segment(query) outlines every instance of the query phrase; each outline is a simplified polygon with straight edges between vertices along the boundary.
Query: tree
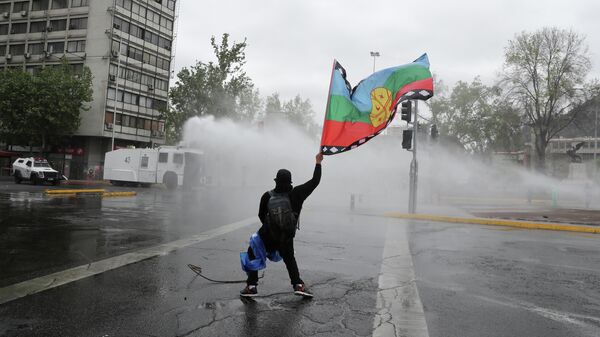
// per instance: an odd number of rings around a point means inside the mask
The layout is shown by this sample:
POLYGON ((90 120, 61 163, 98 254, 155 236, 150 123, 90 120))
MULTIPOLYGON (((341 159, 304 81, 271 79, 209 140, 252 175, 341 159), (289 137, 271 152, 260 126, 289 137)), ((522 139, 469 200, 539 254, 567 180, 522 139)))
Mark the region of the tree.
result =
POLYGON ((169 94, 172 107, 163 113, 167 126, 167 139, 172 142, 180 140, 183 124, 190 118, 196 116, 212 115, 218 118, 226 117, 235 120, 249 121, 254 119, 260 108, 261 104, 258 91, 244 71, 246 40, 242 42, 234 42, 230 45, 228 34, 223 34, 219 45, 213 36, 210 42, 217 60, 208 62, 197 61, 196 65, 181 70, 177 75, 178 79, 169 94))
POLYGON ((554 136, 572 122, 575 114, 568 114, 572 109, 584 101, 588 93, 586 89, 586 77, 591 68, 591 64, 584 37, 572 31, 555 28, 544 28, 533 33, 523 32, 510 41, 505 51, 505 58, 503 82, 509 90, 508 97, 523 110, 528 124, 535 134, 536 168, 543 172, 545 165, 545 154, 548 143, 554 136))
POLYGON ((319 128, 318 127, 314 120, 314 111, 311 103, 309 99, 304 99, 299 95, 288 101, 281 102, 281 101, 277 92, 266 98, 265 111, 265 118, 272 118, 276 113, 282 118, 299 127, 304 131, 312 135, 317 134, 319 128))
POLYGON ((501 89, 496 86, 489 87, 483 84, 477 76, 471 83, 460 81, 453 87, 449 97, 438 93, 431 101, 429 106, 433 116, 432 122, 436 123, 442 135, 454 137, 464 148, 473 153, 484 154, 494 151, 513 151, 519 148, 523 144, 521 133, 521 119, 516 109, 503 99, 501 89))
POLYGON ((1 73, 0 97, 3 97, 0 108, 3 112, 0 118, 3 133, 7 135, 12 139, 25 140, 33 144, 40 144, 42 152, 46 150, 49 140, 54 137, 73 134, 80 125, 80 112, 90 109, 84 103, 92 101, 91 72, 86 66, 80 73, 75 73, 73 69, 65 62, 59 66, 43 68, 38 74, 32 75, 21 70, 8 70, 1 73))

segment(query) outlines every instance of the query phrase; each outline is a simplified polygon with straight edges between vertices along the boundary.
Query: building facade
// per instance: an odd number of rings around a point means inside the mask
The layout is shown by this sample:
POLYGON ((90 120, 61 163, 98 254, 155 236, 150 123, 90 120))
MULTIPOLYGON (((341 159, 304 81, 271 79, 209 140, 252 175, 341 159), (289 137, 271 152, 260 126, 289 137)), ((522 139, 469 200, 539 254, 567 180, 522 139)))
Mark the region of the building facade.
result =
MULTIPOLYGON (((81 124, 77 132, 68 142, 50 151, 55 163, 61 160, 66 175, 75 178, 93 175, 100 179, 105 153, 113 148, 129 146, 144 147, 165 144, 164 123, 160 118, 161 110, 167 108, 169 80, 171 76, 172 51, 176 13, 176 0, 18 0, 6 1, 0 0, 0 67, 15 67, 35 73, 41 67, 58 64, 65 58, 75 70, 88 66, 92 73, 93 101, 89 103, 91 109, 81 112, 81 124)), ((26 150, 15 145, 12 150, 22 152, 26 150)))

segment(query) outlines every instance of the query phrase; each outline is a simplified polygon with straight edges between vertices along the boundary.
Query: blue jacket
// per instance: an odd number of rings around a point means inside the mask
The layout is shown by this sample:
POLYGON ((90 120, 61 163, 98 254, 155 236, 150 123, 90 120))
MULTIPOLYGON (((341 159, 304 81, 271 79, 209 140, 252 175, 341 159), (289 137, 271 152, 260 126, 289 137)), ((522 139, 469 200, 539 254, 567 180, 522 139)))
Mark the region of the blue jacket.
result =
POLYGON ((253 271, 257 271, 266 268, 266 258, 274 262, 282 261, 282 258, 277 251, 273 251, 272 253, 268 253, 262 240, 258 233, 254 233, 250 239, 250 246, 256 259, 250 260, 247 252, 241 252, 240 257, 242 269, 246 272, 253 271))

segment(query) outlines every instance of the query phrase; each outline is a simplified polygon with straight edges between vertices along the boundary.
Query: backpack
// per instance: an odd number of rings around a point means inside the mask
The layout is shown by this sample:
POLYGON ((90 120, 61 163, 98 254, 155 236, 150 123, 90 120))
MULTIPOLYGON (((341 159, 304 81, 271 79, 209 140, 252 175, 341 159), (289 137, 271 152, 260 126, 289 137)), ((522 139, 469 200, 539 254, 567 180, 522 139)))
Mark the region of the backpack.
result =
POLYGON ((268 192, 270 196, 270 198, 267 204, 267 223, 271 236, 276 240, 280 242, 284 242, 295 236, 298 222, 297 217, 292 210, 291 203, 288 193, 277 193, 273 190, 268 192))

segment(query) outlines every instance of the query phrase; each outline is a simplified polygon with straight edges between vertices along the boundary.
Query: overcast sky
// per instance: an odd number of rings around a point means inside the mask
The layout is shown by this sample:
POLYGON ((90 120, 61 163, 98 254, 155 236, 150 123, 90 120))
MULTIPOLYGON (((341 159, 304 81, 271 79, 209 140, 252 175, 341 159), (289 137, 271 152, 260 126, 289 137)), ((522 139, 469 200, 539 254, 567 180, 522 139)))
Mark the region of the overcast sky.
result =
POLYGON ((459 80, 469 81, 479 74, 486 83, 490 83, 502 66, 504 48, 517 32, 535 30, 548 26, 572 29, 586 36, 593 64, 592 77, 600 77, 600 0, 552 0, 546 1, 524 0, 453 0, 415 1, 267 0, 181 0, 175 63, 175 70, 192 65, 198 60, 207 61, 214 60, 209 37, 229 33, 234 41, 241 41, 247 37, 247 72, 264 97, 277 91, 286 101, 298 94, 311 100, 316 114, 322 119, 326 103, 332 60, 337 59, 346 69, 352 86, 372 72, 373 60, 369 51, 378 51, 382 55, 375 61, 377 69, 408 63, 425 52, 429 55, 432 71, 449 85, 459 80))

